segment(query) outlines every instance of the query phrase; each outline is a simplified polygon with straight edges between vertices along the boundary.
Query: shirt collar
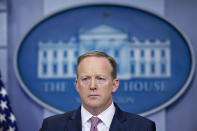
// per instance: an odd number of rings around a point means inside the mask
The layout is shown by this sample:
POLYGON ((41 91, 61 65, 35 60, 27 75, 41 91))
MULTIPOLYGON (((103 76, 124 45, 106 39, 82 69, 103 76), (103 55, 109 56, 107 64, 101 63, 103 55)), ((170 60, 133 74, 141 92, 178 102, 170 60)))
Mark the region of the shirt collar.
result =
POLYGON ((113 102, 112 103, 105 111, 104 111, 97 116, 97 117, 101 119, 104 124, 109 128, 111 124, 113 117, 115 113, 115 108, 113 102))
POLYGON ((82 125, 84 125, 93 115, 86 110, 83 106, 82 104, 81 109, 81 113, 82 125))
MULTIPOLYGON (((113 101, 112 104, 104 111, 97 116, 100 120, 101 119, 102 122, 109 128, 111 124, 113 117, 115 113, 115 107, 113 101)), ((93 115, 86 110, 83 106, 82 104, 81 108, 81 112, 82 124, 83 126, 87 121, 88 123, 88 121, 93 115)))

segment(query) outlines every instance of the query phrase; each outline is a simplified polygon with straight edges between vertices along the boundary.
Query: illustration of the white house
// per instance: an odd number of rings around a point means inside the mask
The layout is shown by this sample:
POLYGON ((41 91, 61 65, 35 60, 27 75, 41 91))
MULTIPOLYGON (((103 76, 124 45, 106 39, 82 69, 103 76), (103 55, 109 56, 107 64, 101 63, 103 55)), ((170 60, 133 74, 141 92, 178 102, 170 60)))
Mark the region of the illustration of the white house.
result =
POLYGON ((136 37, 130 37, 128 32, 108 25, 102 24, 87 30, 80 29, 77 36, 70 38, 70 40, 66 42, 61 40, 57 42, 50 41, 44 42, 39 40, 38 47, 38 78, 74 78, 76 71, 76 61, 78 56, 87 51, 92 50, 98 50, 103 51, 115 58, 118 64, 118 76, 120 79, 141 78, 167 78, 171 76, 170 49, 170 40, 161 40, 157 39, 153 40, 140 40, 136 37))

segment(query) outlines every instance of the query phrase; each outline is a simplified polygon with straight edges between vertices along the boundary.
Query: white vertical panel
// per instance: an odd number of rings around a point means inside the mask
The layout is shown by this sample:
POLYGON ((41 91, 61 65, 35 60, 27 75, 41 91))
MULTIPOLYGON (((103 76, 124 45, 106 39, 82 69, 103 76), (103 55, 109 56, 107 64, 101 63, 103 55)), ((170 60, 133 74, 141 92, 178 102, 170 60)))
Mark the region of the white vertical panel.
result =
POLYGON ((0 69, 1 77, 3 78, 1 78, 5 84, 6 86, 7 80, 7 47, 6 49, 7 45, 7 15, 6 8, 7 8, 6 4, 6 0, 0 0, 0 69))
POLYGON ((0 12, 0 47, 8 45, 7 44, 7 16, 6 12, 0 12))
POLYGON ((6 83, 7 81, 7 50, 3 49, 0 49, 0 70, 3 82, 6 83))
MULTIPOLYGON (((165 0, 93 0, 95 1, 91 0, 44 0, 44 15, 48 15, 54 12, 67 8, 80 5, 82 4, 101 3, 111 3, 128 5, 135 6, 145 9, 146 9, 161 15, 164 15, 165 8, 164 4, 165 0)), ((156 122, 157 130, 160 131, 165 131, 165 120, 166 118, 165 111, 166 113, 165 109, 148 117, 149 118, 156 122)), ((56 114, 52 112, 51 112, 46 109, 45 111, 44 109, 44 114, 43 118, 47 117, 48 116, 56 114)))

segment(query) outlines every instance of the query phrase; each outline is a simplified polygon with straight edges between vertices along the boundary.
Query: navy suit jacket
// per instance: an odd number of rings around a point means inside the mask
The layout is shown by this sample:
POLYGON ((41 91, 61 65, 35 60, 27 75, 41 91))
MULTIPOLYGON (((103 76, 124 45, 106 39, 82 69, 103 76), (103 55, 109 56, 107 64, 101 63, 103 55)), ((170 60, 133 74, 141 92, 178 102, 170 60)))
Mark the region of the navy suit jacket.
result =
MULTIPOLYGON (((155 123, 150 120, 147 119, 138 115, 133 114, 120 110, 118 106, 116 105, 115 104, 116 110, 110 127, 110 131, 156 131, 155 123)), ((39 130, 42 131, 82 131, 81 116, 81 108, 76 109, 78 110, 71 111, 63 114, 57 115, 44 119, 42 126, 43 127, 39 130)))

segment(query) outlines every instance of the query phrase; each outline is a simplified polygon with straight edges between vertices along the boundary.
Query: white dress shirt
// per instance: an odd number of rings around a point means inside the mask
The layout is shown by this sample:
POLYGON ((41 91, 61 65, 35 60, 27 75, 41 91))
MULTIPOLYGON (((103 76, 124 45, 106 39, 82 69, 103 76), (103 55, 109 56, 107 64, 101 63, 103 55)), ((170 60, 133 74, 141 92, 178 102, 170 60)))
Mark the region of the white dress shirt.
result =
MULTIPOLYGON (((104 111, 97 116, 97 117, 102 121, 98 123, 97 127, 98 131, 109 131, 110 126, 114 115, 115 113, 115 107, 112 101, 112 104, 104 111)), ((83 106, 82 104, 81 108, 81 112, 82 126, 82 131, 90 131, 91 126, 91 122, 90 119, 93 115, 86 110, 83 106)))

